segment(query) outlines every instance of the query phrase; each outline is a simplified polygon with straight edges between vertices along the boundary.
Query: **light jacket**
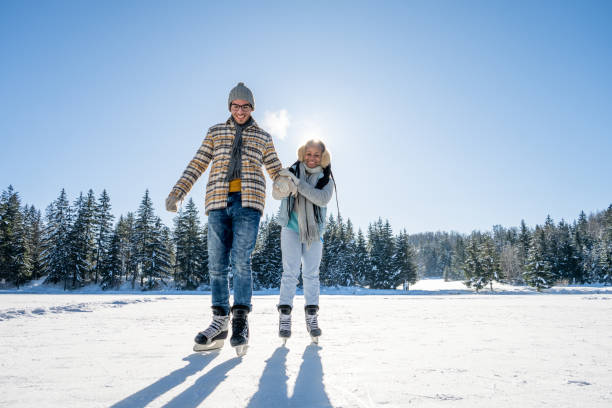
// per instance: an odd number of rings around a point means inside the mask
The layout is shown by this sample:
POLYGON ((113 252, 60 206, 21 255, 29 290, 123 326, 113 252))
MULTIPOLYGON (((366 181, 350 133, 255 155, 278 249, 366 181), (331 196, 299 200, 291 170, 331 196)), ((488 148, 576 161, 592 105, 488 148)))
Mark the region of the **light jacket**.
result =
MULTIPOLYGON (((325 227, 327 219, 326 214, 328 204, 333 194, 334 185, 333 179, 330 178, 328 183, 320 189, 315 188, 302 179, 300 179, 297 189, 298 193, 302 195, 321 209, 320 216, 320 220, 318 224, 319 234, 322 238, 325 231, 325 227)), ((278 222, 281 227, 285 227, 289 224, 290 213, 288 209, 289 201, 289 196, 282 199, 278 217, 278 222)), ((323 178, 323 172, 320 171, 318 179, 323 178)))
MULTIPOLYGON (((211 127, 208 132, 199 149, 174 187, 171 194, 182 200, 188 193, 201 174, 205 172, 211 160, 212 166, 206 187, 205 206, 206 216, 212 210, 226 208, 230 182, 226 181, 236 129, 230 117, 226 122, 211 127)), ((265 206, 266 182, 261 166, 265 167, 271 179, 275 180, 283 166, 277 156, 271 136, 259 127, 254 119, 251 125, 244 129, 242 133, 243 142, 242 153, 241 194, 242 206, 256 209, 262 214, 265 206)))

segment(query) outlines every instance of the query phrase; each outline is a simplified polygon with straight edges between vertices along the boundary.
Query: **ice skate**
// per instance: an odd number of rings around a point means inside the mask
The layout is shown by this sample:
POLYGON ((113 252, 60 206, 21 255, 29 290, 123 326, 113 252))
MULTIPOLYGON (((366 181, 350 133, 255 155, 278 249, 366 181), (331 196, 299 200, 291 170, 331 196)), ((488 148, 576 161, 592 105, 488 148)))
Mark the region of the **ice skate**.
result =
POLYGON ((213 319, 209 327, 203 331, 199 332, 194 339, 195 342, 193 350, 197 352, 221 349, 228 334, 229 318, 222 307, 213 307, 213 319))
POLYGON ((231 346, 235 348, 237 356, 240 357, 244 356, 247 352, 249 339, 249 330, 247 317, 249 312, 249 307, 239 305, 232 308, 232 335, 230 341, 231 346))
POLYGON ((319 337, 321 336, 322 332, 318 325, 318 309, 319 309, 318 305, 306 305, 305 308, 305 314, 306 324, 307 330, 311 337, 313 343, 318 344, 319 337))
POLYGON ((283 345, 286 345, 287 340, 291 337, 291 313, 292 307, 289 305, 278 305, 279 317, 279 336, 283 342, 283 345))

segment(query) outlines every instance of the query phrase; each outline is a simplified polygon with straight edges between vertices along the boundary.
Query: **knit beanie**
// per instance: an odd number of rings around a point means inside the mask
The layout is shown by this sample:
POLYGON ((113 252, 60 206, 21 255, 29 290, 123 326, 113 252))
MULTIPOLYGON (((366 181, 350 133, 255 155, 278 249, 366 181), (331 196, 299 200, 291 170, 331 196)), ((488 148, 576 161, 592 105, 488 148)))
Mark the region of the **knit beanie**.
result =
POLYGON ((228 101, 228 109, 232 110, 231 109, 231 102, 238 99, 245 100, 250 103, 253 109, 255 109, 254 97, 250 89, 245 86, 243 82, 240 82, 230 91, 228 101))

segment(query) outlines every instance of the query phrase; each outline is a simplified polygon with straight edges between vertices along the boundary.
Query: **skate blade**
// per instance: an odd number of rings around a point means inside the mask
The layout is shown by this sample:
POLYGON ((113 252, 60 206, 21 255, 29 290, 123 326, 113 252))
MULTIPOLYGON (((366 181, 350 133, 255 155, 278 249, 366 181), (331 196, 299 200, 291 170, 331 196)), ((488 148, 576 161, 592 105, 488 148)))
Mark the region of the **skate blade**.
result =
POLYGON ((247 353, 248 349, 248 345, 239 345, 241 346, 236 346, 234 347, 236 351, 237 356, 240 357, 244 356, 247 353))
POLYGON ((218 340, 214 340, 209 344, 201 345, 203 344, 194 344, 193 349, 193 351, 197 352, 210 351, 217 350, 223 347, 224 342, 223 338, 218 340))
POLYGON ((282 344, 284 347, 287 343, 288 338, 281 338, 282 340, 282 344))
POLYGON ((317 344, 318 344, 319 340, 319 337, 317 336, 311 336, 312 343, 317 344))

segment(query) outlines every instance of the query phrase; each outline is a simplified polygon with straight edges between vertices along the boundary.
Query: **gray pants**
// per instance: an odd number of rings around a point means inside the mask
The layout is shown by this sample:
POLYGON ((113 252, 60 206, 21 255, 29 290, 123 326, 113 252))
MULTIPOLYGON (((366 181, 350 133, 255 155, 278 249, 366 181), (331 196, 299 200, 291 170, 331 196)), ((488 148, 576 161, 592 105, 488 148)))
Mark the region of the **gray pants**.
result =
POLYGON ((283 270, 281 281, 280 296, 279 305, 293 305, 293 299, 295 295, 300 271, 300 264, 302 267, 302 276, 304 287, 304 295, 305 305, 319 305, 319 299, 320 288, 319 279, 319 268, 322 255, 322 243, 320 239, 315 240, 309 248, 300 242, 299 233, 290 229, 283 227, 281 231, 281 243, 283 270))

